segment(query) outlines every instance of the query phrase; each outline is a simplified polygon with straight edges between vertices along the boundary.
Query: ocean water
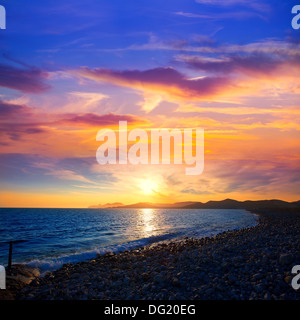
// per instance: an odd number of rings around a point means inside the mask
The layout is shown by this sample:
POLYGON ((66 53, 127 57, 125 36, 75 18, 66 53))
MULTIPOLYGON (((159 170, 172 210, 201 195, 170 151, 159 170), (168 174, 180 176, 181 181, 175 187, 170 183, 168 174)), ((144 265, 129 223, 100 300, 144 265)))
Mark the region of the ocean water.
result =
POLYGON ((116 252, 130 249, 157 242, 178 239, 185 237, 200 237, 211 236, 224 231, 256 225, 256 216, 245 210, 205 209, 44 209, 0 208, 0 265, 6 266, 8 262, 9 241, 22 241, 13 245, 13 263, 24 263, 34 266, 40 267, 43 271, 54 270, 69 262, 73 263, 93 258, 98 254, 112 251, 116 252))

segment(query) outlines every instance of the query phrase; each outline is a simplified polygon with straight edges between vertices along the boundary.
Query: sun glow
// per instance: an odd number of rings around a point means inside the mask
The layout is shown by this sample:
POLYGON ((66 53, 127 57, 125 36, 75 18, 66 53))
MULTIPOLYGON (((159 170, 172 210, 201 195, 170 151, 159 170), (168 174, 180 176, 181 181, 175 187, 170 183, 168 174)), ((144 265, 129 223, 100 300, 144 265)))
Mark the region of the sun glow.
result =
POLYGON ((155 193, 153 192, 157 192, 157 185, 154 181, 150 180, 144 180, 144 181, 140 183, 139 187, 143 193, 149 195, 155 193))

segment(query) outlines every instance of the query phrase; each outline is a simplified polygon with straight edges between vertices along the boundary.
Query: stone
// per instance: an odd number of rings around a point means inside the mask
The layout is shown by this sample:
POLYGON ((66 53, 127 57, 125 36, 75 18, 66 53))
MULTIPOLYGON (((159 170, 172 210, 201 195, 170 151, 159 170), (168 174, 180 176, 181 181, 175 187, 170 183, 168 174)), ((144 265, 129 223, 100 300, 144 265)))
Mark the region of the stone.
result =
POLYGON ((178 286, 176 287, 180 286, 180 282, 178 278, 176 277, 175 276, 172 280, 172 285, 174 286, 178 286))
POLYGON ((279 264, 284 265, 288 265, 292 263, 294 259, 292 255, 290 254, 282 254, 281 256, 280 254, 279 263, 279 264))

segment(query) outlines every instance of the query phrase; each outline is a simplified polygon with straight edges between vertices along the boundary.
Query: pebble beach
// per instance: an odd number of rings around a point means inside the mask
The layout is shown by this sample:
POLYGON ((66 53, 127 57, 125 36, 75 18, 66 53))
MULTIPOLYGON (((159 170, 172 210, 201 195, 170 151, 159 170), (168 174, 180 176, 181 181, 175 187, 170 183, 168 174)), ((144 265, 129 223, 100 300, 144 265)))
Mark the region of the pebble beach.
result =
POLYGON ((185 238, 181 240, 155 244, 128 251, 117 253, 108 253, 87 261, 83 261, 75 264, 66 264, 61 268, 42 277, 32 276, 38 272, 31 272, 30 281, 20 286, 16 287, 8 280, 7 298, 19 300, 233 300, 296 300, 300 298, 300 290, 294 290, 291 285, 292 276, 291 272, 292 266, 300 264, 300 210, 257 210, 253 212, 259 216, 259 222, 256 226, 237 230, 223 232, 215 236, 197 239, 185 238))

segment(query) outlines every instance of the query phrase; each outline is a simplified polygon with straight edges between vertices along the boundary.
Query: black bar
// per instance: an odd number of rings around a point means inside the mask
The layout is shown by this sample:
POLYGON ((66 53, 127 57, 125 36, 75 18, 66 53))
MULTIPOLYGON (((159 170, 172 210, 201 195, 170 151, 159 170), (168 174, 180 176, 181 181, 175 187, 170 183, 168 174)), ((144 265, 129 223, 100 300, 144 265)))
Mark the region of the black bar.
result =
MULTIPOLYGON (((4 312, 5 306, 9 312, 10 316, 15 315, 19 315, 20 309, 25 313, 29 314, 35 309, 39 307, 44 308, 51 317, 57 317, 57 312, 64 310, 72 316, 77 314, 84 309, 92 313, 96 312, 104 318, 108 320, 112 319, 132 319, 136 320, 141 319, 143 320, 148 317, 150 319, 163 319, 167 320, 176 319, 201 319, 203 314, 212 314, 221 320, 224 315, 228 314, 232 320, 240 319, 245 312, 252 318, 254 318, 263 311, 268 312, 271 310, 277 314, 284 314, 288 309, 292 310, 297 308, 299 301, 297 300, 274 301, 276 300, 264 301, 260 300, 252 301, 217 300, 203 301, 176 301, 154 300, 144 301, 138 300, 134 301, 130 300, 123 301, 111 300, 67 301, 47 301, 43 300, 25 301, 16 300, 12 301, 7 300, 0 303, 1 307, 1 312, 4 312), (155 305, 157 310, 160 305, 195 305, 195 313, 183 314, 163 314, 161 313, 149 314, 149 305, 155 305), (134 318, 132 315, 121 315, 105 314, 105 309, 108 307, 112 308, 112 303, 114 308, 123 306, 128 307, 132 306, 140 308, 134 318), (238 310, 244 310, 243 312, 238 310)), ((155 310, 152 307, 150 311, 155 310)), ((164 309, 159 309, 160 312, 164 309)))

